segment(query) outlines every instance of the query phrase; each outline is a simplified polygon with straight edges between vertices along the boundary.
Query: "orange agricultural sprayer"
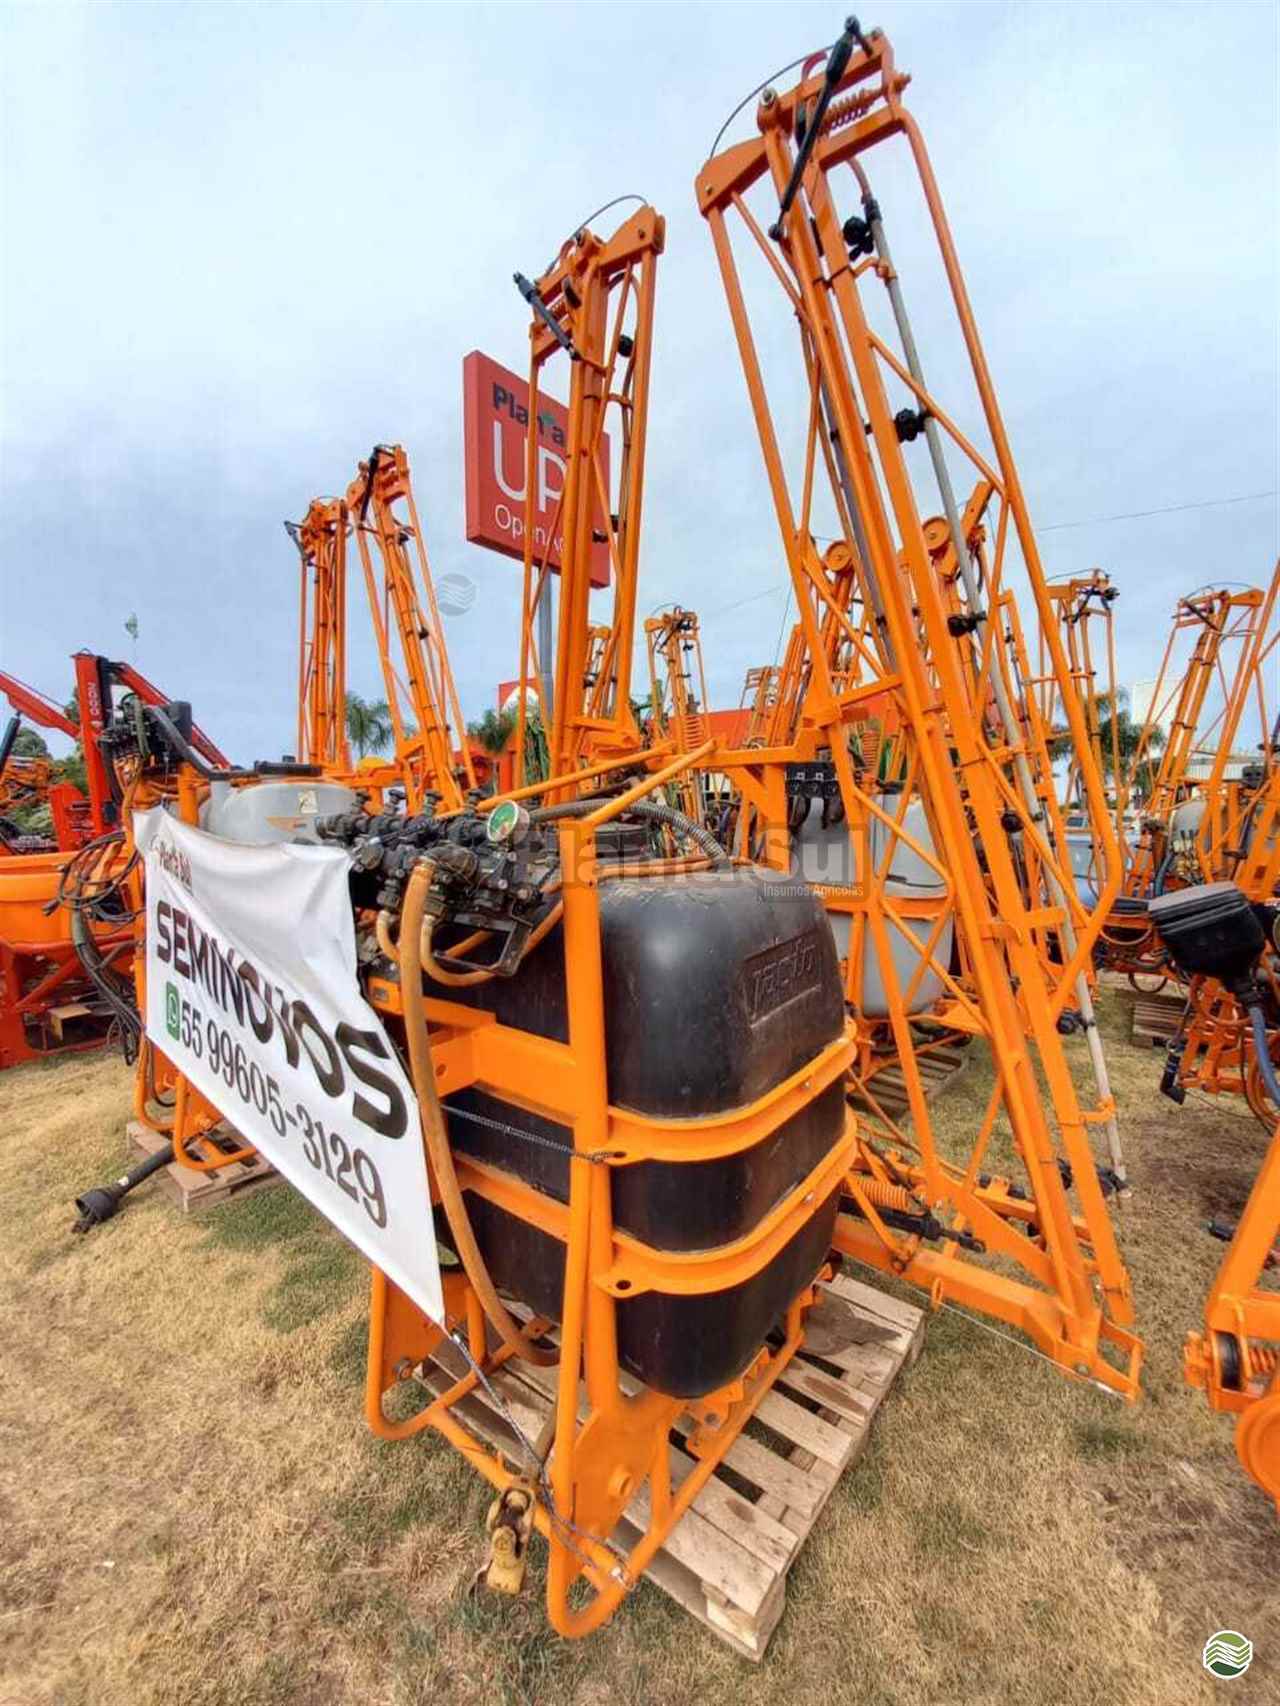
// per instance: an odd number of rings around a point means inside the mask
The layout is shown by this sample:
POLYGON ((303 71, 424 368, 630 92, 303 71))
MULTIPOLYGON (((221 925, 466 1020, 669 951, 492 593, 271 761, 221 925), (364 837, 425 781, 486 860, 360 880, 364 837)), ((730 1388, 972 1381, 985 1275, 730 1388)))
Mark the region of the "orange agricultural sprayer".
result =
MULTIPOLYGON (((706 682, 697 614, 676 605, 644 621, 651 687, 650 702, 650 729, 655 742, 670 741, 676 753, 689 753, 706 743, 708 734, 706 682)), ((688 773, 668 787, 668 795, 688 816, 702 823, 706 817, 706 803, 700 776, 688 773)))
POLYGON ((537 464, 538 397, 549 362, 566 355, 570 362, 565 488, 545 527, 538 523, 534 481, 526 481, 525 550, 517 735, 518 762, 523 765, 530 700, 536 705, 548 737, 550 774, 561 776, 612 758, 624 763, 644 745, 630 702, 657 262, 665 244, 665 223, 651 208, 643 207, 605 240, 586 229, 566 240, 551 267, 535 282, 516 274, 516 285, 534 310, 530 333, 528 467, 537 464), (613 591, 613 613, 604 633, 589 611, 591 580, 584 567, 598 538, 606 543, 613 591), (552 538, 564 539, 551 704, 546 703, 547 664, 538 654, 548 644, 552 538), (623 450, 610 464, 606 443, 611 429, 623 450))
POLYGON ((1123 886, 1112 902, 1096 952, 1099 964, 1130 977, 1164 976, 1169 966, 1146 912, 1150 898, 1221 871, 1221 856, 1232 836, 1234 808, 1240 801, 1237 743, 1248 739, 1247 770, 1256 772, 1272 741, 1278 576, 1273 575, 1269 588, 1211 585, 1179 600, 1157 677, 1149 686, 1135 748, 1115 771, 1116 809, 1121 820, 1133 815, 1137 834, 1122 843, 1126 858, 1123 886))
MULTIPOLYGON (((820 1282, 833 1274, 832 1236, 856 1137, 843 1083, 854 1054, 832 939, 817 898, 800 880, 732 861, 704 827, 661 799, 710 749, 643 751, 628 695, 653 285, 663 221, 645 206, 611 240, 576 231, 548 274, 527 284, 534 343, 575 352, 568 435, 582 490, 568 477, 552 746, 568 767, 497 801, 447 802, 424 785, 417 808, 377 810, 339 779, 323 784, 342 800, 308 826, 309 845, 267 846, 253 832, 282 818, 281 797, 319 789, 284 765, 238 770, 204 764, 169 718, 153 710, 120 731, 128 816, 146 872, 139 993, 151 1046, 139 1078, 139 1108, 197 1169, 226 1163, 204 1147, 220 1115, 268 1155, 374 1262, 366 1414, 386 1439, 435 1429, 498 1491, 489 1579, 502 1570, 501 1542, 537 1527, 549 1542, 547 1605, 557 1630, 579 1636, 600 1625, 639 1578, 767 1401, 797 1354, 820 1282), (604 530, 619 593, 610 632, 598 653, 584 595, 596 530, 604 530), (623 395, 629 422, 612 501, 592 502, 600 409, 623 395), (630 756, 628 784, 598 791, 620 756, 630 756), (412 1382, 421 1408, 403 1408, 412 1382)), ((357 527, 365 484, 380 550, 393 530, 376 511, 378 467, 345 500, 357 527)), ((111 1216, 126 1185, 82 1198, 85 1221, 111 1216)))
MULTIPOLYGON (((0 675, 0 690, 27 719, 80 741, 87 793, 70 783, 54 783, 49 791, 57 849, 0 858, 0 1068, 74 1049, 98 1047, 115 1032, 130 1051, 139 1028, 129 997, 132 938, 130 910, 122 895, 128 865, 120 823, 123 792, 109 751, 114 697, 128 707, 167 704, 164 696, 132 667, 85 651, 74 657, 78 721, 41 694, 8 676, 0 675)), ((222 757, 198 729, 191 730, 192 739, 207 755, 222 757)))
MULTIPOLYGON (((753 138, 712 154, 695 188, 715 246, 802 628, 808 680, 794 744, 739 755, 745 810, 771 860, 788 858, 789 797, 837 799, 852 867, 840 879, 847 991, 866 1053, 881 1036, 900 1062, 912 1128, 910 1135, 874 1100, 849 1181, 836 1244, 848 1254, 1020 1327, 1060 1366, 1133 1396, 1140 1363, 1129 1286, 1103 1196, 1113 1176, 1095 1160, 1092 1135, 1108 1140, 1110 1166, 1122 1166, 1087 977, 1097 924, 1077 895, 1043 725, 1020 716, 1026 697, 1007 614, 1017 572, 1033 599, 1093 819, 1100 825, 1099 884, 1104 908, 1120 886, 1120 860, 1080 703, 1053 619, 1035 538, 933 172, 887 38, 851 22, 832 49, 811 56, 794 88, 763 90, 753 138), (949 408, 928 386, 870 174, 879 152, 898 145, 913 168, 971 381, 971 395, 949 408), (919 1067, 930 1035, 945 1025, 987 1040, 997 1076, 984 1116, 966 1147, 951 1153, 936 1136, 919 1067), (796 331, 795 359, 778 379, 778 334, 758 343, 753 325, 770 279, 779 323, 796 331), (1095 1107, 1081 1105, 1064 1039, 1079 1033, 1100 1087, 1095 1107), (805 422, 797 441, 783 440, 770 393, 788 384, 786 419, 805 422), (892 770, 866 763, 892 724, 892 770), (822 630, 834 622, 847 642, 840 672, 822 630), (952 463, 966 467, 973 491, 962 502, 953 484, 952 463), (960 428, 960 405, 982 423, 981 443, 960 428), (880 332, 886 307, 898 347, 880 332)), ((717 753, 707 762, 733 772, 736 756, 717 753)))
POLYGON ((1213 1408, 1238 1414, 1237 1447, 1242 1466, 1280 1506, 1280 1293, 1262 1276, 1280 1265, 1280 1076, 1276 1063, 1280 1009, 1277 947, 1280 940, 1280 773, 1275 771, 1265 799, 1260 802, 1236 880, 1194 885, 1156 897, 1149 907, 1154 930, 1173 963, 1189 981, 1190 1032, 1172 1045, 1163 1088, 1179 1101, 1188 1082, 1211 1088, 1243 1087, 1252 1109, 1270 1132, 1270 1142, 1239 1221, 1233 1226, 1214 1221, 1209 1230, 1230 1244, 1205 1306, 1205 1331, 1188 1336, 1184 1368, 1189 1385, 1205 1389, 1213 1408))
POLYGON ((285 525, 299 552, 301 564, 297 758, 335 780, 359 780, 361 786, 381 791, 391 785, 402 789, 411 811, 432 794, 448 809, 457 809, 476 781, 413 490, 407 454, 401 446, 378 445, 360 467, 344 498, 314 498, 301 522, 285 525), (353 771, 346 724, 347 593, 348 540, 355 536, 384 684, 395 754, 388 763, 366 759, 353 771))

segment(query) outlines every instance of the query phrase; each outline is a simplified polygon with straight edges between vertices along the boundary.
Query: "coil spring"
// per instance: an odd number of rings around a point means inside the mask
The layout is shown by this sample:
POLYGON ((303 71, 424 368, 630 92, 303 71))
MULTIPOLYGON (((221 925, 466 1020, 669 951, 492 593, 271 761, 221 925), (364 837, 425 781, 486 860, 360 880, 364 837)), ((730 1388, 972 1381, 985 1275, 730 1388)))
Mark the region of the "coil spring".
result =
POLYGON ((911 1214, 919 1214, 922 1207, 908 1189, 867 1175, 857 1175, 855 1181, 859 1189, 874 1207, 899 1211, 911 1214))
POLYGON ((856 91, 830 104, 818 134, 825 136, 855 121, 880 97, 881 89, 856 91))
POLYGON ((1280 1351, 1253 1341, 1248 1341, 1248 1357, 1254 1376, 1272 1376, 1280 1365, 1280 1351))

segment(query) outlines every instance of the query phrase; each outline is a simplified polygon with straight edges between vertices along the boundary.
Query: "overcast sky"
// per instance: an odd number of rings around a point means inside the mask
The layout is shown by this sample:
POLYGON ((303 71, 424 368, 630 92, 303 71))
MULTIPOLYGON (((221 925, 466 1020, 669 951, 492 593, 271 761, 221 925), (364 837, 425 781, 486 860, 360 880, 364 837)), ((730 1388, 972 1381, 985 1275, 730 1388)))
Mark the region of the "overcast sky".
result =
MULTIPOLYGON (((701 612, 712 703, 737 704, 745 667, 773 660, 785 614, 781 554, 710 240, 691 189, 723 118, 775 68, 834 38, 844 18, 839 4, 667 6, 7 5, 0 8, 2 128, 0 665, 63 699, 78 647, 134 657, 123 623, 138 615, 137 663, 242 762, 294 747, 297 560, 280 522, 347 484, 375 441, 406 445, 435 574, 466 573, 480 596, 446 631, 466 713, 478 715, 515 664, 519 566, 464 542, 460 366, 473 347, 523 371, 528 317, 510 275, 538 272, 576 222, 615 193, 639 191, 668 217, 659 281, 640 612, 675 598, 701 612)), ((936 169, 1050 574, 1105 567, 1117 584, 1122 678, 1152 672, 1175 597, 1210 579, 1264 582, 1277 553, 1277 8, 1272 4, 921 4, 890 0, 862 17, 890 34, 936 169), (1099 518, 1235 498, 1250 500, 1120 521, 1099 518)), ((908 196, 892 173, 877 182, 931 379, 950 375, 956 355, 908 196)), ((793 332, 775 290, 763 335, 778 384, 800 396, 793 332)), ((350 687, 382 693, 364 604, 352 590, 350 687)), ((731 136, 748 134, 753 102, 731 136)))

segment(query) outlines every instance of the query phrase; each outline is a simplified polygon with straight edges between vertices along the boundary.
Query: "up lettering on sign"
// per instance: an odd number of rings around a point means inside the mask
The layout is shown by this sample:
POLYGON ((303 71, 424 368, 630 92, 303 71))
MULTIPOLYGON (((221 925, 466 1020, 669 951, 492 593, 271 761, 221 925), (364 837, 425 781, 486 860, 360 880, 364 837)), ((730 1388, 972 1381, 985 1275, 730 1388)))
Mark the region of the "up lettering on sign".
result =
MULTIPOLYGON (((476 350, 464 359, 464 431, 467 540, 523 561, 527 486, 525 461, 528 447, 528 383, 476 350)), ((563 405, 542 395, 538 400, 537 446, 534 473, 535 518, 534 561, 540 564, 545 553, 551 569, 560 572, 563 541, 559 530, 559 505, 565 484, 568 417, 563 405)), ((610 579, 608 544, 602 540, 593 546, 590 574, 592 587, 608 587, 610 579)), ((602 451, 606 481, 609 467, 609 440, 605 436, 602 451)), ((603 516, 595 517, 595 532, 603 533, 603 516)))

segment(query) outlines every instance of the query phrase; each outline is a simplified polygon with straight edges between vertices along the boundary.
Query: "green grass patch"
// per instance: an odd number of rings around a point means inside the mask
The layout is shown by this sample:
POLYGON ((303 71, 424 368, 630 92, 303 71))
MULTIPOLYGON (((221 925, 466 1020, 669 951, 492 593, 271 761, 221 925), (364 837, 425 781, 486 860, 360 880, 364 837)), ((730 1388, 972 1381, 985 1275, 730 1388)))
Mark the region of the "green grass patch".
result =
POLYGON ((345 1383, 363 1386, 366 1377, 369 1335, 368 1316, 363 1316, 348 1324, 338 1335, 327 1356, 328 1365, 345 1383))
POLYGON ((950 1561, 953 1565, 958 1564, 964 1556, 985 1549, 991 1540, 991 1531, 959 1502, 952 1499, 945 1499, 914 1513, 913 1520, 917 1553, 927 1558, 950 1561))
POLYGON ((305 1198, 282 1181, 277 1187, 262 1189, 219 1205, 216 1214, 210 1215, 205 1229, 209 1244, 236 1251, 255 1251, 284 1244, 312 1233, 326 1223, 305 1198))
POLYGON ((220 1206, 208 1221, 207 1238, 211 1245, 241 1253, 276 1248, 285 1262, 284 1272, 263 1298, 261 1317, 270 1328, 285 1335, 345 1305, 357 1293, 364 1265, 359 1254, 299 1193, 282 1185, 220 1206))
POLYGON ((505 1706, 545 1706, 548 1701, 570 1699, 587 1663, 586 1643, 566 1642, 553 1632, 545 1618, 540 1581, 531 1583, 517 1600, 482 1592, 461 1596, 453 1612, 455 1622, 483 1653, 489 1675, 487 1695, 505 1706))
POLYGON ((1112 1460, 1141 1454, 1143 1446, 1135 1430, 1112 1423, 1091 1420, 1075 1424, 1074 1432, 1077 1454, 1086 1461, 1112 1460))
POLYGON ((842 1500, 847 1508, 859 1514, 869 1514, 880 1508, 884 1493, 884 1473, 876 1436, 873 1432, 871 1443, 840 1484, 842 1500))

